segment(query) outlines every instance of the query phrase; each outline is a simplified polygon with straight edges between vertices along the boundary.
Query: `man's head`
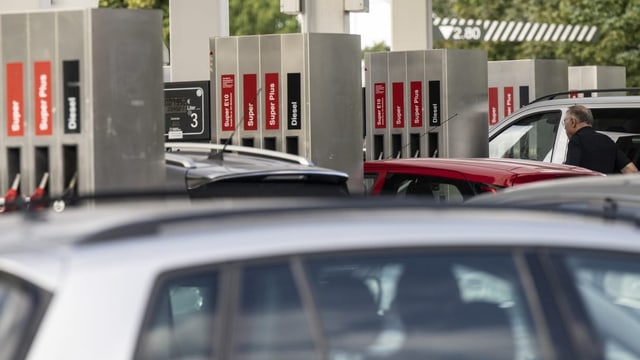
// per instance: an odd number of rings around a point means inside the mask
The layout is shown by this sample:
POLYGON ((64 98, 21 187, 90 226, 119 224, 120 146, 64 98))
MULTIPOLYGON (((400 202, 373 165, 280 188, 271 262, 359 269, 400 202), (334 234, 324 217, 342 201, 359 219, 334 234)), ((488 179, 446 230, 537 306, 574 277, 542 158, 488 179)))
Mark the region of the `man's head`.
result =
POLYGON ((593 125, 593 115, 589 109, 581 105, 574 105, 569 108, 564 117, 562 121, 566 133, 569 138, 573 136, 577 131, 584 127, 593 125))

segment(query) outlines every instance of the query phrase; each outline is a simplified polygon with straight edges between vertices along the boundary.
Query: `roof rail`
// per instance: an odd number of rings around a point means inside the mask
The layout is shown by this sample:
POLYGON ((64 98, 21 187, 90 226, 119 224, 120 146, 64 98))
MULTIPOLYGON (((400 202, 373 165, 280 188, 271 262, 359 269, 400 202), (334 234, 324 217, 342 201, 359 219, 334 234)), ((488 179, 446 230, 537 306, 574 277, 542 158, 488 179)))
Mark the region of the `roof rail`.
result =
POLYGON ((181 167, 189 169, 194 168, 196 167, 196 163, 190 158, 189 157, 176 154, 168 152, 166 152, 165 155, 165 163, 175 165, 181 166, 181 167))
POLYGON ((204 143, 178 142, 165 143, 165 150, 168 152, 193 151, 204 151, 208 152, 215 151, 222 151, 255 156, 266 158, 279 160, 308 166, 314 165, 311 161, 301 156, 286 153, 282 152, 258 148, 243 146, 237 146, 220 144, 204 143))
POLYGON ((568 95, 573 95, 582 94, 586 97, 590 97, 594 93, 619 92, 640 92, 640 87, 629 87, 627 88, 617 88, 597 89, 593 89, 573 90, 558 92, 545 95, 534 100, 529 103, 533 103, 546 100, 550 100, 554 99, 559 96, 568 95))

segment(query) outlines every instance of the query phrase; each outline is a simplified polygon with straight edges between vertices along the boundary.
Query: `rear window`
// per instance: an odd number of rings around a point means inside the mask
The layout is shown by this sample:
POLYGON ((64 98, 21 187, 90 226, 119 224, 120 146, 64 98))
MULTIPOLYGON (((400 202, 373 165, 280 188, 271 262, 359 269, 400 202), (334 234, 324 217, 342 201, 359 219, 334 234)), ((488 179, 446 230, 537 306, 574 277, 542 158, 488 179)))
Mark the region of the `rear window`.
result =
POLYGON ((246 178, 213 182, 188 190, 191 198, 235 197, 277 197, 281 196, 336 197, 349 196, 349 191, 346 183, 343 179, 325 178, 316 178, 301 176, 302 177, 280 178, 246 178))
POLYGON ((44 291, 26 282, 11 276, 0 274, 0 360, 7 360, 24 359, 29 345, 30 344, 49 297, 44 291))

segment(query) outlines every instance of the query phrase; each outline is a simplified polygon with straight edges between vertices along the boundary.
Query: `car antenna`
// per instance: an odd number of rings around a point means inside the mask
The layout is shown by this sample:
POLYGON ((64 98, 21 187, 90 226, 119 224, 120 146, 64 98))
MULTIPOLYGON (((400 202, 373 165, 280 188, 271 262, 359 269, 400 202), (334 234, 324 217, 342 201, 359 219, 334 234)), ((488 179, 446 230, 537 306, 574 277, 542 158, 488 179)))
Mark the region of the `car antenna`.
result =
MULTIPOLYGON (((227 147, 231 143, 232 137, 233 137, 244 120, 244 111, 240 118, 233 131, 225 141, 221 150, 217 151, 212 150, 209 155, 207 159, 214 160, 223 160, 223 155, 227 147)), ((262 90, 261 86, 251 100, 251 102, 256 103, 257 98, 262 90)))
MULTIPOLYGON (((440 127, 454 118, 459 114, 455 113, 444 121, 442 124, 434 126, 429 126, 430 129, 436 127, 434 128, 440 127)), ((400 149, 396 158, 400 158, 400 155, 404 149, 410 146, 411 145, 410 143, 405 145, 401 148, 400 149)), ((435 148, 434 152, 431 157, 438 157, 438 150, 436 149, 435 148)), ((420 139, 424 137, 429 131, 428 129, 426 132, 420 134, 420 139)), ((419 153, 419 149, 414 155, 414 157, 418 157, 419 153)), ((382 159, 382 153, 381 153, 378 159, 378 160, 382 159)), ((392 157, 391 156, 386 159, 391 159, 392 157)))

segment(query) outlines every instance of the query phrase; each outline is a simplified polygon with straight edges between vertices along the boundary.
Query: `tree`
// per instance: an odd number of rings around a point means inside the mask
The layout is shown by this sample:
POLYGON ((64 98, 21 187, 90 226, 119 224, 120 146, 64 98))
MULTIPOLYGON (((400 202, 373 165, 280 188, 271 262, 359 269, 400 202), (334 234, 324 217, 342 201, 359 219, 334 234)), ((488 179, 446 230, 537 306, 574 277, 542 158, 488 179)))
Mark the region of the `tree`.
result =
POLYGON ((99 7, 104 8, 119 8, 142 9, 161 9, 163 12, 163 39, 167 47, 169 47, 169 0, 99 0, 99 7))
POLYGON ((372 46, 366 47, 362 50, 362 58, 364 57, 364 53, 369 52, 373 52, 390 51, 390 47, 383 41, 379 41, 381 42, 375 42, 372 46))
MULTIPOLYGON (((279 0, 229 0, 229 31, 230 35, 243 35, 266 34, 289 33, 300 32, 300 25, 295 16, 285 14, 280 12, 279 0)), ((163 9, 163 38, 167 46, 169 46, 169 23, 170 19, 169 14, 169 0, 99 0, 99 6, 108 8, 153 9, 163 9)))
POLYGON ((599 30, 599 39, 593 43, 565 42, 519 42, 435 41, 433 47, 448 48, 481 48, 487 51, 489 60, 509 60, 533 58, 542 59, 565 59, 570 66, 592 65, 607 66, 625 66, 627 73, 627 85, 632 86, 640 86, 640 11, 640 3, 636 0, 525 0, 521 1, 503 0, 436 0, 440 9, 449 9, 457 18, 534 22, 596 26, 599 30))
POLYGON ((229 0, 229 28, 230 35, 246 35, 269 34, 292 33, 300 32, 300 25, 296 17, 292 15, 288 15, 280 12, 280 0, 229 0))

